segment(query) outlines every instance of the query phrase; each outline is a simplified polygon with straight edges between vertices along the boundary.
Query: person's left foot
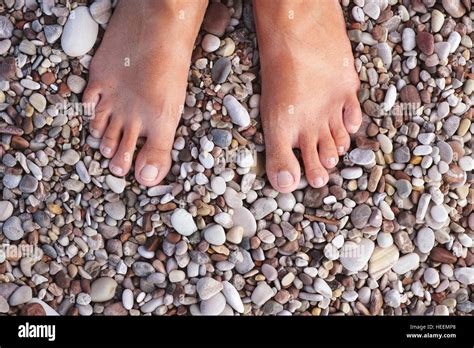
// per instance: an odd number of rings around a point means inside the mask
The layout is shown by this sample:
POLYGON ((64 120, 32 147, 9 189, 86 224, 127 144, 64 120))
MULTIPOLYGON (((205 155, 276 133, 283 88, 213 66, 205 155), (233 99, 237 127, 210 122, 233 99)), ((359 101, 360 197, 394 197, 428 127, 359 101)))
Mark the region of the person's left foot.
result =
POLYGON ((310 1, 283 0, 277 1, 255 0, 254 7, 261 59, 262 79, 261 117, 265 138, 267 175, 274 188, 281 192, 291 192, 297 188, 302 173, 292 148, 301 148, 305 170, 305 174, 309 184, 314 187, 322 187, 328 182, 329 176, 327 170, 336 166, 339 157, 349 149, 350 141, 349 133, 355 133, 360 126, 362 117, 357 94, 359 80, 354 68, 354 62, 351 47, 346 33, 344 20, 338 0, 310 1))

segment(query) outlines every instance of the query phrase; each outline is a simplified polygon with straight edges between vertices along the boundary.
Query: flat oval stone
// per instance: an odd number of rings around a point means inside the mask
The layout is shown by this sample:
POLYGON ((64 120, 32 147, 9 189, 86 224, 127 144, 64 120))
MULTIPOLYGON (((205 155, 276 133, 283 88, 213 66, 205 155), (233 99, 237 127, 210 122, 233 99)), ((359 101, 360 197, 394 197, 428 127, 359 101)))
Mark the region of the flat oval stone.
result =
POLYGON ((396 273, 401 275, 418 268, 420 260, 419 255, 415 253, 409 253, 399 258, 392 268, 392 270, 396 273))
POLYGON ((215 224, 204 229, 203 234, 204 237, 207 242, 213 245, 222 245, 225 243, 226 239, 226 235, 224 230, 222 226, 215 224))
POLYGON ((61 39, 61 47, 66 54, 72 57, 78 57, 83 55, 90 51, 94 45, 98 35, 98 24, 92 17, 87 6, 79 6, 71 12, 65 25, 61 39))
POLYGON ((350 180, 352 179, 356 179, 362 176, 363 172, 362 168, 358 167, 349 167, 341 170, 341 175, 344 179, 348 179, 350 180))
POLYGON ((353 150, 352 150, 349 155, 349 159, 354 163, 358 165, 367 165, 372 164, 375 160, 375 154, 372 150, 366 149, 361 149, 357 148, 353 150))
POLYGON ((171 222, 174 229, 179 233, 184 236, 188 236, 192 234, 197 231, 197 227, 192 216, 189 212, 181 208, 177 208, 171 216, 171 222))
POLYGON ((216 83, 220 84, 225 82, 227 78, 231 71, 231 62, 229 58, 220 58, 214 64, 212 68, 211 73, 212 80, 216 83))
POLYGON ((12 203, 8 201, 0 201, 0 222, 6 221, 9 217, 10 218, 13 212, 13 208, 14 208, 12 203))
POLYGON ((340 254, 340 260, 342 265, 348 270, 352 272, 357 272, 362 269, 366 266, 374 250, 374 244, 371 240, 363 238, 359 244, 352 241, 346 241, 341 249, 340 254))
POLYGON ((224 311, 226 303, 226 300, 223 294, 219 292, 210 298, 206 300, 201 301, 200 306, 200 311, 202 315, 208 315, 215 316, 220 314, 224 311))
POLYGON ((435 239, 435 235, 432 229, 430 228, 423 228, 418 231, 415 241, 415 245, 416 244, 421 253, 429 253, 432 249, 434 247, 435 239))
POLYGON ((92 302, 105 302, 110 300, 114 297, 116 289, 118 285, 116 281, 112 278, 108 277, 99 278, 92 282, 91 286, 91 290, 90 294, 92 302))
POLYGON ((253 204, 250 210, 251 212, 254 216, 256 220, 260 220, 277 209, 278 205, 275 199, 268 197, 264 198, 260 198, 256 200, 253 204))
POLYGON ((391 269, 394 264, 398 261, 399 257, 399 251, 396 245, 392 245, 386 248, 376 247, 370 259, 369 264, 369 273, 371 277, 377 280, 383 276, 387 272, 391 269))
POLYGON ((223 287, 222 292, 224 296, 228 305, 229 305, 235 310, 240 313, 244 313, 244 306, 239 294, 235 287, 230 283, 227 281, 222 282, 223 287))
POLYGON ((12 37, 14 28, 13 23, 5 16, 0 16, 0 39, 7 39, 11 37, 12 37))
POLYGON ((201 300, 205 300, 209 299, 214 296, 218 293, 223 289, 223 284, 213 278, 209 277, 205 277, 199 279, 196 285, 196 290, 201 300))
POLYGON ((232 218, 234 226, 241 226, 243 229, 243 237, 249 238, 255 235, 257 227, 255 217, 247 208, 243 207, 234 208, 234 212, 232 218))
POLYGON ((228 112, 228 113, 231 118, 233 123, 241 127, 246 127, 250 125, 250 116, 248 112, 244 107, 233 95, 228 95, 223 99, 223 103, 228 112))
POLYGON ((25 233, 23 229, 21 220, 16 216, 12 216, 6 220, 3 224, 2 230, 5 237, 11 241, 15 241, 19 240, 23 237, 25 233))
POLYGON ((16 306, 29 302, 32 298, 32 290, 29 286, 23 285, 15 290, 9 298, 8 301, 10 306, 16 306))
POLYGON ((350 216, 352 224, 353 224, 355 228, 361 229, 366 226, 370 216, 372 212, 370 207, 366 204, 361 204, 353 209, 350 216))
POLYGON ((116 220, 121 220, 125 217, 126 213, 126 209, 125 204, 121 201, 117 201, 115 202, 110 202, 105 204, 104 207, 105 212, 113 219, 116 220))

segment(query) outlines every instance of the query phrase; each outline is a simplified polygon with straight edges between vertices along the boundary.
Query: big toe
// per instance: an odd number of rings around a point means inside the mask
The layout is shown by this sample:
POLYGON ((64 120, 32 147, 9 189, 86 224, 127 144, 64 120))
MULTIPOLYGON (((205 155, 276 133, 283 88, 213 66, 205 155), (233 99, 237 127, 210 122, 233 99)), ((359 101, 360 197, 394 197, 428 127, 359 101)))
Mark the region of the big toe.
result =
POLYGON ((300 166, 290 143, 284 140, 279 140, 275 141, 273 140, 267 141, 266 148, 266 169, 268 178, 274 188, 281 193, 286 193, 294 191, 297 187, 299 183, 301 174, 300 166))

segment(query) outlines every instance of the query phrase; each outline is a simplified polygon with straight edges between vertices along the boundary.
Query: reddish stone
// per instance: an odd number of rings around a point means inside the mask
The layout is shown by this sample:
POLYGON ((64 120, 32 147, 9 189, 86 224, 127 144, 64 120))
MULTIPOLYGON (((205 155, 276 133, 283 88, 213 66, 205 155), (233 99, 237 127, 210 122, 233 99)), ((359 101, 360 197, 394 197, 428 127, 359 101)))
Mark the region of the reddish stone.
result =
POLYGON ((203 22, 202 28, 209 33, 213 34, 220 37, 225 33, 225 30, 229 25, 231 18, 228 8, 224 4, 220 3, 213 3, 208 6, 203 22))

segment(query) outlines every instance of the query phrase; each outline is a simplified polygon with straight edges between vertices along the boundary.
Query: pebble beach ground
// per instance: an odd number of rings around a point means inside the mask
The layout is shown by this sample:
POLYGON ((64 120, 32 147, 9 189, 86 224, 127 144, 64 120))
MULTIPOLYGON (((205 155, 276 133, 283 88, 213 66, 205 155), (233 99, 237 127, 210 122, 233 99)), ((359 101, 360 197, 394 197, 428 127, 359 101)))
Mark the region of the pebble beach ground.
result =
POLYGON ((228 0, 210 5, 193 55, 182 122, 177 131, 172 154, 173 168, 163 183, 150 189, 138 185, 132 174, 123 179, 110 174, 107 161, 98 150, 99 140, 88 135, 88 118, 79 106, 88 77, 88 67, 112 12, 111 1, 0 0, 0 188, 0 313, 35 315, 391 315, 471 315, 474 308, 474 253, 472 92, 474 87, 472 59, 473 14, 469 0, 342 0, 361 85, 360 100, 364 115, 363 126, 353 139, 351 150, 330 174, 329 185, 320 189, 310 188, 304 179, 294 193, 278 194, 265 179, 263 138, 259 117, 259 57, 250 1, 228 0))

